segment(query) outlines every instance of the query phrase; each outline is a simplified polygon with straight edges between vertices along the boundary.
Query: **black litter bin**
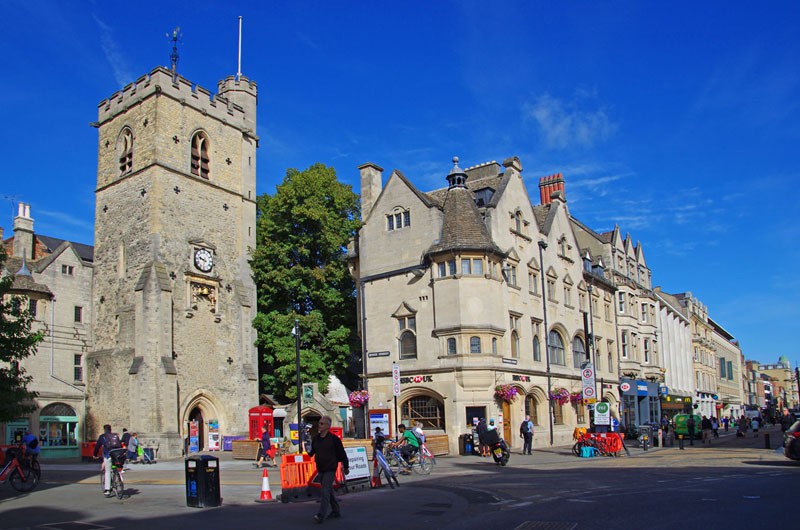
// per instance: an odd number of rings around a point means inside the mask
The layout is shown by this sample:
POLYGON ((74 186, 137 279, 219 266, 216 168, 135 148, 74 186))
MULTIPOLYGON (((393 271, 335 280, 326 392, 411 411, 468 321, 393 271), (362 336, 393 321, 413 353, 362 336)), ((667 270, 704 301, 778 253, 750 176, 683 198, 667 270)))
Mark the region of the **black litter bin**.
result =
POLYGON ((472 453, 474 443, 472 434, 463 434, 459 436, 459 455, 471 455, 472 453))
POLYGON ((194 455, 186 459, 185 464, 186 496, 187 507, 216 507, 221 506, 219 466, 219 458, 208 455, 194 455))

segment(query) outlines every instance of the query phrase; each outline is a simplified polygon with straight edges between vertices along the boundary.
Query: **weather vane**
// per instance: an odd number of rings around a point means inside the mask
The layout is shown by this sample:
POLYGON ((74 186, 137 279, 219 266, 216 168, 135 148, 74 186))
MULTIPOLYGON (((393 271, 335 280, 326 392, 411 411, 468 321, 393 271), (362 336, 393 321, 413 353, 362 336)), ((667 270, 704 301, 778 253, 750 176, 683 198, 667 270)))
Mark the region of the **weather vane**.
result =
POLYGON ((173 42, 172 52, 170 54, 172 74, 173 74, 173 82, 177 82, 177 64, 179 57, 177 45, 182 35, 180 32, 180 27, 176 27, 171 34, 167 32, 166 37, 173 42))

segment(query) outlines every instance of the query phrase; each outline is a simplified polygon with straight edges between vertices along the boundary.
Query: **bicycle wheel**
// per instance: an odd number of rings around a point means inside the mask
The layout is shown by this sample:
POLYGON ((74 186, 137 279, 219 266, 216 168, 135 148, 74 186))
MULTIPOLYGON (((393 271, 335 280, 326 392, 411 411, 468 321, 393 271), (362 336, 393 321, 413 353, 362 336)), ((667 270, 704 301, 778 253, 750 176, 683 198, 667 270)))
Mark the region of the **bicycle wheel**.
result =
POLYGON ((38 480, 30 468, 23 469, 17 468, 12 473, 9 480, 12 487, 16 490, 22 492, 28 492, 35 488, 38 483, 38 480))
POLYGON ((35 477, 38 485, 38 483, 41 477, 41 469, 38 460, 36 460, 31 462, 31 470, 35 477))
POLYGON ((117 497, 122 500, 124 491, 124 481, 119 471, 115 470, 112 473, 112 488, 115 492, 117 497))
POLYGON ((395 454, 391 454, 387 456, 387 461, 394 475, 396 475, 400 472, 401 466, 400 461, 395 454))
POLYGON ((572 452, 574 456, 579 457, 580 455, 580 451, 583 445, 581 442, 577 442, 573 445, 572 450, 572 452))
POLYGON ((431 473, 433 466, 433 464, 429 458, 418 454, 417 461, 413 467, 414 471, 418 473, 418 474, 427 475, 431 473))

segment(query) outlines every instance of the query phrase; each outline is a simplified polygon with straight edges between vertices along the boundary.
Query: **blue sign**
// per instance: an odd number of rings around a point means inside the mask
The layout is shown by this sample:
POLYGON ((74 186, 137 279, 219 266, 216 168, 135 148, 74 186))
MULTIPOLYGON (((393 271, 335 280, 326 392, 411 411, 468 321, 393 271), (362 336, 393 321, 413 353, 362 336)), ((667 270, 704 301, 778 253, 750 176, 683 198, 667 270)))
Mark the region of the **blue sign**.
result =
POLYGON ((661 385, 659 389, 661 395, 664 396, 668 396, 669 394, 668 387, 665 385, 661 385))
POLYGON ((648 387, 646 383, 637 383, 637 395, 640 396, 647 396, 648 394, 648 387))

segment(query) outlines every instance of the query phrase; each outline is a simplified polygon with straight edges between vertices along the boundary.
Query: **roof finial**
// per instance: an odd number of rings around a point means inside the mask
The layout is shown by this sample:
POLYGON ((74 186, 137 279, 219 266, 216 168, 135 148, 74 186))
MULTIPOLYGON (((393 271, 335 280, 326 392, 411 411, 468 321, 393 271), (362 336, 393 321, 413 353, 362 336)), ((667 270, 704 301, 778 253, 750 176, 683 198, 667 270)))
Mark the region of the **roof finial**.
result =
POLYGON ((454 165, 447 177, 448 182, 450 188, 461 187, 466 187, 465 183, 467 178, 466 173, 458 166, 459 158, 457 155, 452 158, 454 165))
POLYGON ((180 27, 176 26, 176 27, 172 32, 172 34, 168 33, 166 34, 167 38, 171 40, 173 44, 172 52, 170 53, 171 67, 172 72, 173 76, 173 82, 176 83, 177 81, 177 64, 179 57, 177 45, 182 35, 180 32, 180 27))

